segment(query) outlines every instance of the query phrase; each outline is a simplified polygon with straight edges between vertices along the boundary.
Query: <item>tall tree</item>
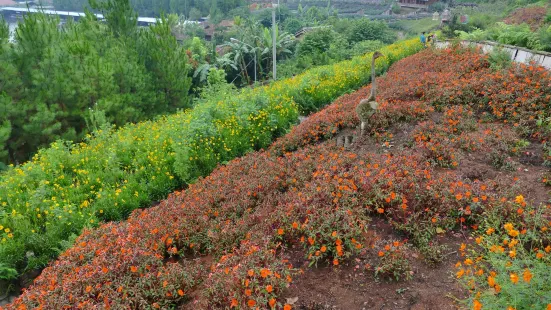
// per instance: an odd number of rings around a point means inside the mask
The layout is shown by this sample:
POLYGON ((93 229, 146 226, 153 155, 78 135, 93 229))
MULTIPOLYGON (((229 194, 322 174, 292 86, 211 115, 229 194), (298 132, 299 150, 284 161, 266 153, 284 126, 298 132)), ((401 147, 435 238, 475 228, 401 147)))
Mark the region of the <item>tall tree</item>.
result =
POLYGON ((107 23, 116 36, 128 37, 133 35, 136 30, 138 14, 134 10, 131 5, 129 0, 109 0, 105 1, 89 0, 92 8, 101 12, 107 21, 107 23))

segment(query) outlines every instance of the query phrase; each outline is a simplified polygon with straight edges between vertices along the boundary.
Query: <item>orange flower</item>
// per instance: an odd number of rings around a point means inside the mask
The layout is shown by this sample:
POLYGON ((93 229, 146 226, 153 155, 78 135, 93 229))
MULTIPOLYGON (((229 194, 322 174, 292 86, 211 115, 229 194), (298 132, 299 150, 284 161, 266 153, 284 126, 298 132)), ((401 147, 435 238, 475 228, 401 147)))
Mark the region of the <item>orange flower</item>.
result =
POLYGON ((473 303, 473 310, 480 310, 482 309, 482 305, 478 300, 474 300, 473 303))
POLYGON ((377 212, 381 214, 384 213, 384 209, 383 208, 379 208, 378 207, 377 212))
POLYGON ((278 235, 283 235, 284 234, 284 230, 281 228, 279 228, 277 232, 278 232, 278 235))
POLYGON ((495 278, 491 276, 488 276, 488 284, 490 287, 494 287, 496 285, 495 278))
POLYGON ((296 229, 299 227, 299 224, 296 222, 293 222, 292 226, 295 230, 296 229))
POLYGON ((267 285, 266 288, 267 292, 270 293, 274 290, 273 289, 272 285, 267 285))
POLYGON ((180 289, 179 291, 178 289, 178 295, 180 296, 184 296, 184 291, 180 289))
POLYGON ((136 273, 138 270, 139 269, 135 266, 131 266, 131 272, 136 273))
POLYGON ((516 284, 518 281, 519 280, 518 275, 514 274, 516 273, 511 273, 510 275, 510 279, 512 283, 516 284))
POLYGON ((292 308, 292 306, 288 304, 285 304, 283 309, 286 310, 291 310, 292 308))
POLYGON ((85 290, 87 292, 85 293, 89 293, 92 289, 92 286, 87 286, 85 290))
POLYGON ((247 305, 250 307, 252 307, 256 305, 256 301, 251 299, 252 300, 248 300, 247 305))
POLYGON ((254 277, 254 271, 255 270, 252 269, 248 270, 248 276, 252 277, 253 275, 254 277))
POLYGON ((338 264, 339 266, 339 262, 338 259, 334 259, 333 261, 333 265, 337 266, 338 264))
POLYGON ((262 270, 261 268, 261 277, 264 278, 265 278, 271 274, 271 272, 267 269, 263 268, 262 270))
POLYGON ((245 292, 246 297, 247 296, 251 296, 252 294, 252 290, 250 289, 246 289, 245 292))
POLYGON ((238 300, 234 298, 233 298, 230 305, 231 308, 239 306, 238 305, 238 300))
POLYGON ((273 297, 271 300, 270 298, 269 305, 271 308, 274 308, 276 304, 276 301, 273 297))
POLYGON ((320 250, 322 252, 326 252, 327 249, 326 246, 322 246, 320 250))
POLYGON ((385 255, 386 254, 382 251, 379 251, 378 254, 379 257, 381 257, 385 255))
POLYGON ((525 269, 525 270, 523 274, 523 279, 526 283, 530 283, 530 282, 533 277, 533 276, 529 270, 530 269, 525 269))

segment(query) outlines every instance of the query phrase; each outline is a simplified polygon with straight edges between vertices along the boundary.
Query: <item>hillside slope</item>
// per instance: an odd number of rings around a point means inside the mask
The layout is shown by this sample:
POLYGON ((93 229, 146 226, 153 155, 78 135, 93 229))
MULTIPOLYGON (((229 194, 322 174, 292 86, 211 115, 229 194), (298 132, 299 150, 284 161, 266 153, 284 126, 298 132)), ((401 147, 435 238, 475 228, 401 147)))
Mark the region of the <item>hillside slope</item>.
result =
POLYGON ((251 153, 216 169, 213 173, 182 192, 176 192, 158 206, 134 212, 127 222, 105 224, 98 229, 88 230, 13 303, 6 309, 28 308, 59 309, 66 307, 124 309, 128 308, 241 309, 297 308, 318 309, 325 307, 352 308, 386 305, 395 308, 448 309, 453 305, 444 295, 451 290, 460 297, 466 293, 444 275, 457 271, 456 278, 473 278, 466 284, 475 290, 487 292, 487 275, 491 270, 491 289, 499 289, 496 294, 471 295, 470 306, 483 302, 507 303, 517 309, 551 303, 547 279, 539 264, 549 265, 551 255, 545 249, 549 242, 549 209, 541 204, 549 199, 546 181, 544 144, 539 143, 550 135, 537 119, 549 115, 550 85, 548 72, 541 68, 521 65, 499 72, 490 69, 487 58, 475 51, 450 49, 441 51, 428 50, 400 61, 380 81, 380 109, 370 124, 370 135, 359 139, 348 149, 336 148, 334 135, 352 134, 358 122, 354 110, 357 101, 368 93, 368 87, 340 99, 294 128, 265 151, 251 153), (464 257, 468 245, 475 253, 490 249, 492 237, 510 236, 507 251, 493 251, 508 268, 506 272, 493 261, 464 257), (533 293, 519 298, 501 277, 522 274, 531 273, 519 286, 531 282, 533 293), (331 269, 349 276, 353 280, 334 280, 327 276, 331 269), (467 267, 458 271, 452 265, 452 259, 466 259, 457 265, 467 267), (431 288, 423 284, 432 279, 440 286, 431 288), (530 265, 518 264, 514 257, 521 258, 530 265), (342 291, 324 292, 330 285, 342 291), (486 237, 469 238, 470 231, 486 237), (357 296, 345 299, 331 296, 357 296))

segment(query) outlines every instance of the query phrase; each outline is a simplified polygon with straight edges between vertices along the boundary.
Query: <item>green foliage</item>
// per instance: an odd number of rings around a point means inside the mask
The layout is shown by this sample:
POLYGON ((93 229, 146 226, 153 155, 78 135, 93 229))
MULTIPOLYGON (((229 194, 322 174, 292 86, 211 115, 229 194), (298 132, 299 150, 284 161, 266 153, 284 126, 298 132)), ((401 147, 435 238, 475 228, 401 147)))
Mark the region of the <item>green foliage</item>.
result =
POLYGON ((438 21, 433 21, 432 18, 424 18, 426 19, 412 20, 401 20, 397 22, 388 24, 391 28, 400 30, 410 35, 417 37, 420 33, 424 32, 428 32, 432 31, 438 27, 440 22, 438 21))
POLYGON ((376 40, 366 40, 368 41, 364 41, 358 42, 352 46, 351 51, 351 55, 354 56, 359 56, 376 51, 384 46, 384 43, 380 41, 376 40))
POLYGON ((488 56, 488 61, 490 62, 490 66, 495 69, 498 70, 505 69, 511 66, 512 62, 511 58, 511 54, 505 50, 501 48, 495 48, 488 56))
POLYGON ((478 41, 489 40, 504 44, 512 45, 537 50, 551 51, 551 28, 543 27, 538 31, 534 32, 527 24, 517 25, 511 25, 499 22, 492 26, 484 30, 476 28, 473 30, 455 30, 455 35, 464 40, 478 41))
POLYGON ((395 14, 400 14, 401 12, 401 8, 398 4, 394 3, 391 8, 392 13, 395 14))
POLYGON ((379 251, 380 262, 375 268, 375 276, 397 281, 404 280, 410 280, 413 274, 411 265, 406 255, 407 245, 396 241, 385 246, 385 251, 379 251))
POLYGON ((296 18, 287 18, 283 24, 283 29, 287 32, 292 33, 290 34, 295 34, 303 28, 304 26, 303 22, 300 19, 296 18))
POLYGON ((2 16, 1 18, 0 16, 0 45, 4 44, 6 40, 7 41, 8 40, 10 32, 9 31, 9 27, 7 23, 2 16))
POLYGON ((387 44, 391 43, 396 40, 395 34, 391 31, 386 23, 382 22, 371 21, 367 19, 359 19, 353 23, 352 27, 348 30, 347 38, 350 43, 355 43, 368 40, 378 40, 383 42, 387 44))
POLYGON ((539 42, 542 50, 549 52, 551 52, 551 25, 546 27, 542 27, 538 32, 539 42))
POLYGON ((531 49, 539 49, 539 44, 537 36, 534 32, 532 32, 529 26, 524 24, 522 25, 509 25, 501 22, 494 25, 496 26, 487 30, 487 35, 490 40, 499 42, 500 43, 524 47, 527 47, 531 49))
POLYGON ((548 270, 551 265, 551 248, 548 229, 548 220, 544 214, 545 206, 527 206, 522 196, 516 196, 516 205, 503 205, 485 212, 485 223, 475 234, 477 244, 462 250, 462 254, 467 258, 458 264, 460 269, 457 273, 460 282, 477 294, 472 294, 468 300, 469 304, 480 304, 483 309, 546 309, 551 302, 551 275, 548 270), (510 212, 519 207, 524 209, 523 215, 516 216, 517 212, 510 212))
POLYGON ((127 37, 132 36, 135 32, 137 28, 137 22, 138 14, 133 9, 130 3, 130 0, 109 0, 98 2, 98 0, 89 0, 90 5, 92 8, 101 12, 106 20, 108 25, 116 36, 127 37))
POLYGON ((442 12, 445 10, 446 6, 446 4, 442 2, 435 2, 435 3, 430 4, 428 8, 429 12, 442 12))
POLYGON ((307 33, 302 41, 298 47, 297 54, 299 57, 309 55, 321 53, 328 51, 331 45, 339 35, 329 27, 321 28, 311 32, 307 33))
MULTIPOLYGON (((171 34, 171 29, 164 16, 159 22, 142 32, 138 41, 137 47, 139 58, 144 61, 145 67, 152 74, 153 82, 162 105, 161 110, 166 111, 172 111, 189 106, 188 92, 191 85, 191 81, 188 77, 189 67, 184 49, 171 34)), ((195 40, 195 44, 192 46, 196 52, 201 53, 196 57, 203 57, 206 52, 201 50, 201 46, 195 40)), ((149 113, 153 114, 154 110, 149 113)))
MULTIPOLYGON (((39 14, 28 15, 20 22, 15 35, 16 43, 9 49, 4 42, 0 47, 0 112, 0 162, 7 163, 27 160, 38 149, 58 139, 79 141, 90 131, 87 125, 88 109, 100 110, 104 114, 105 122, 120 126, 130 122, 137 122, 156 115, 190 107, 189 90, 191 85, 189 59, 185 51, 173 37, 167 20, 163 19, 155 26, 137 31, 137 25, 127 23, 135 14, 124 11, 106 13, 112 20, 107 27, 90 14, 78 22, 68 22, 62 31, 58 30, 58 19, 39 14), (121 18, 117 15, 129 13, 129 19, 121 18)), ((124 6, 109 1, 117 11, 124 6)), ((193 45, 193 53, 200 49, 193 45)), ((204 53, 197 56, 204 58, 204 53)))

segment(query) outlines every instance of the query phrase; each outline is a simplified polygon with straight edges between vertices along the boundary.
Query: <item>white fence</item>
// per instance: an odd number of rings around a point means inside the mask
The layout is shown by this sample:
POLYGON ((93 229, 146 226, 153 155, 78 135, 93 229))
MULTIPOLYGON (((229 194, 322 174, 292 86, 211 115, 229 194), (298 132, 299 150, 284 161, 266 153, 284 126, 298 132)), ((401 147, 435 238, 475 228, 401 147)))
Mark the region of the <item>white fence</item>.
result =
MULTIPOLYGON (((542 52, 538 51, 533 51, 525 48, 508 45, 506 45, 488 41, 477 42, 465 41, 461 41, 462 46, 472 46, 480 48, 484 53, 490 52, 496 48, 500 48, 507 52, 511 55, 511 60, 521 63, 529 63, 532 61, 550 70, 551 70, 551 53, 542 52)), ((450 46, 453 42, 447 41, 436 42, 436 46, 440 48, 444 48, 450 46)))

